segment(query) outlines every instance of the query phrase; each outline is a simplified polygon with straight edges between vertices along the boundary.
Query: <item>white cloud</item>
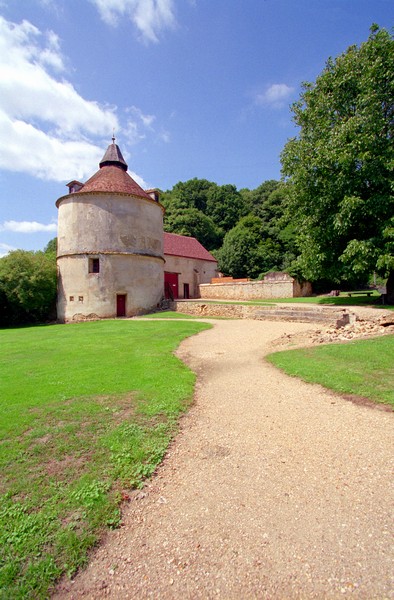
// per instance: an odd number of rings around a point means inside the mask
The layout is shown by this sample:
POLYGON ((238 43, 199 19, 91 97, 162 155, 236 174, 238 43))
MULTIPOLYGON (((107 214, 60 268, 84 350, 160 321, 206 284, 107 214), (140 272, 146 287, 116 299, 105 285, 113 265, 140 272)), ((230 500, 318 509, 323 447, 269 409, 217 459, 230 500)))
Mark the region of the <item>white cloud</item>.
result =
POLYGON ((0 241, 0 258, 5 256, 10 252, 14 250, 16 250, 16 248, 4 243, 1 243, 0 241))
POLYGON ((37 177, 61 181, 70 178, 82 178, 95 170, 104 150, 88 138, 98 136, 108 137, 113 128, 119 129, 115 109, 87 100, 80 96, 70 82, 56 78, 50 71, 64 72, 64 61, 60 52, 58 36, 53 32, 42 33, 37 27, 27 21, 17 24, 9 22, 0 16, 0 168, 27 173, 37 177))
POLYGON ((170 143, 171 139, 171 136, 169 132, 165 130, 162 130, 159 134, 159 139, 165 143, 170 143))
POLYGON ((131 115, 133 119, 128 119, 126 128, 122 131, 122 135, 125 136, 130 144, 134 144, 147 137, 145 131, 147 131, 154 136, 154 139, 165 143, 169 143, 171 139, 170 133, 166 130, 163 129, 157 130, 154 125, 156 120, 156 115, 146 114, 139 108, 135 106, 131 106, 126 109, 126 113, 131 115))
POLYGON ((24 233, 51 232, 57 232, 57 227, 56 223, 52 223, 47 225, 39 223, 35 221, 15 221, 11 220, 9 221, 5 221, 0 227, 0 231, 8 231, 18 233, 24 233))
POLYGON ((255 100, 256 104, 261 105, 268 105, 275 108, 281 108, 289 98, 293 92, 294 88, 283 83, 273 84, 266 89, 264 93, 255 95, 255 100))
MULTIPOLYGON (((154 126, 156 117, 135 106, 126 109, 125 122, 120 126, 115 107, 104 106, 94 101, 84 99, 64 77, 66 61, 60 52, 60 42, 56 33, 51 31, 43 33, 34 25, 26 20, 18 24, 9 22, 0 16, 0 169, 23 173, 46 180, 62 181, 74 179, 84 180, 97 170, 98 164, 104 153, 102 138, 109 140, 112 131, 122 131, 122 137, 126 142, 123 152, 127 154, 127 144, 134 144, 146 138, 146 134, 157 135, 154 126)), ((131 171, 131 176, 143 186, 143 179, 131 171)), ((128 1, 119 0, 119 6, 128 5, 128 1)), ((107 4, 114 9, 116 2, 112 0, 107 4)), ((167 3, 157 1, 157 7, 167 3)))
POLYGON ((128 171, 133 180, 138 183, 142 189, 147 189, 153 186, 148 186, 144 179, 134 172, 135 171, 128 171))
POLYGON ((143 40, 150 42, 159 42, 158 36, 161 31, 168 28, 173 28, 176 22, 174 11, 174 4, 173 0, 90 0, 96 6, 103 21, 112 26, 116 26, 120 17, 125 16, 129 17, 141 34, 143 40))
POLYGON ((66 140, 49 134, 22 120, 12 120, 0 109, 0 167, 7 170, 26 173, 45 180, 63 181, 67 179, 81 179, 92 174, 96 170, 103 153, 102 149, 87 141, 80 141, 66 140))

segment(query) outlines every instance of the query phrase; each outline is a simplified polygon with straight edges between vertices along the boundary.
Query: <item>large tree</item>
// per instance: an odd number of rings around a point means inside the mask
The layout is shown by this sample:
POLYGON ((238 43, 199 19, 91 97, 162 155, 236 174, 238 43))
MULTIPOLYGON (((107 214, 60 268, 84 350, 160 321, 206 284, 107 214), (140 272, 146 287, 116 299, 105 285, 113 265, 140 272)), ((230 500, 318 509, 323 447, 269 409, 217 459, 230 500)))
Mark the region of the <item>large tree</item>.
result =
POLYGON ((248 277, 253 279, 273 268, 278 270, 281 259, 281 249, 279 244, 270 238, 263 238, 262 234, 263 224, 262 220, 258 217, 250 215, 241 219, 225 236, 222 248, 217 253, 219 270, 225 274, 238 278, 243 278, 248 277))
POLYGON ((305 83, 299 101, 293 105, 294 121, 300 128, 299 136, 287 142, 282 154, 283 173, 289 182, 291 215, 296 226, 300 253, 299 267, 303 276, 312 280, 325 278, 338 283, 359 281, 374 271, 388 277, 388 292, 394 302, 394 207, 393 184, 394 148, 394 39, 388 32, 373 25, 368 40, 359 46, 352 46, 335 60, 329 59, 324 70, 313 83, 305 83))

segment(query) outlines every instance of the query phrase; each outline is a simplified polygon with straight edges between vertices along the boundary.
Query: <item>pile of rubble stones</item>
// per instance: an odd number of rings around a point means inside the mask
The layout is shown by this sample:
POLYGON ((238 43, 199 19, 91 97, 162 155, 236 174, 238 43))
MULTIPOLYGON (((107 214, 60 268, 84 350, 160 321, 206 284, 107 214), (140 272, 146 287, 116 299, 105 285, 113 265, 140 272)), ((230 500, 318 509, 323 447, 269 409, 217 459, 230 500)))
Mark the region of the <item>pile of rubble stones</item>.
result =
POLYGON ((389 334, 394 334, 394 311, 393 314, 374 319, 364 319, 356 317, 354 322, 341 327, 331 326, 309 331, 302 334, 285 334, 276 341, 275 345, 279 345, 291 343, 293 345, 326 344, 336 342, 343 342, 352 340, 379 336, 389 334))
POLYGON ((324 343, 344 341, 361 338, 378 336, 390 333, 394 334, 394 315, 391 324, 381 323, 380 320, 365 320, 361 319, 357 320, 352 324, 349 324, 342 327, 336 328, 332 326, 325 329, 315 330, 311 336, 311 341, 314 343, 324 343))

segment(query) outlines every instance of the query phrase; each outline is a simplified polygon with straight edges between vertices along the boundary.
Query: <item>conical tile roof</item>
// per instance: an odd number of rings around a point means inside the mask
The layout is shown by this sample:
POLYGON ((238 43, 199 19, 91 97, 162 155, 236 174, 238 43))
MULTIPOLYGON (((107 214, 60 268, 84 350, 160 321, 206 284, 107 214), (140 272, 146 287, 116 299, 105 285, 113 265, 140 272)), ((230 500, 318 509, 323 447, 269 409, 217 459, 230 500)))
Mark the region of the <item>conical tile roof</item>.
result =
POLYGON ((100 168, 93 176, 89 178, 85 184, 81 184, 82 186, 77 193, 80 194, 91 192, 118 193, 123 193, 147 199, 152 200, 152 197, 144 191, 140 185, 127 173, 128 166, 124 159, 120 150, 113 137, 113 142, 108 147, 102 159, 99 164, 100 168))
POLYGON ((99 164, 100 168, 107 166, 115 166, 119 167, 127 172, 128 166, 123 157, 118 145, 115 143, 115 139, 113 136, 112 143, 108 147, 103 158, 102 159, 99 164))
POLYGON ((152 200, 152 199, 130 176, 127 172, 115 166, 109 165, 110 166, 105 166, 95 173, 84 185, 78 193, 97 192, 124 193, 152 200))

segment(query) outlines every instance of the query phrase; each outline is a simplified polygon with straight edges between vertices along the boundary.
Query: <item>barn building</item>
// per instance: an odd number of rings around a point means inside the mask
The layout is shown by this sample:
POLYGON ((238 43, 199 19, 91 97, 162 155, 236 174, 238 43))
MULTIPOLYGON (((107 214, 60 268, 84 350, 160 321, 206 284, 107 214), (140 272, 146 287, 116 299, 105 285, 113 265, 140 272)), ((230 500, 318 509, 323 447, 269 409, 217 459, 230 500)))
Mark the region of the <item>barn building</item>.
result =
POLYGON ((185 298, 199 298, 199 283, 210 283, 212 278, 217 277, 217 261, 195 238, 164 232, 164 254, 165 262, 164 285, 165 297, 170 299, 185 298))
POLYGON ((217 265, 215 259, 196 239, 163 232, 163 207, 160 203, 157 190, 143 190, 127 172, 128 167, 114 137, 99 165, 99 170, 85 183, 71 181, 68 185, 69 193, 57 200, 58 214, 58 247, 57 254, 58 276, 58 321, 65 322, 95 318, 125 317, 143 313, 156 308, 165 295, 170 298, 183 297, 198 297, 198 284, 208 282, 215 274, 217 265))

